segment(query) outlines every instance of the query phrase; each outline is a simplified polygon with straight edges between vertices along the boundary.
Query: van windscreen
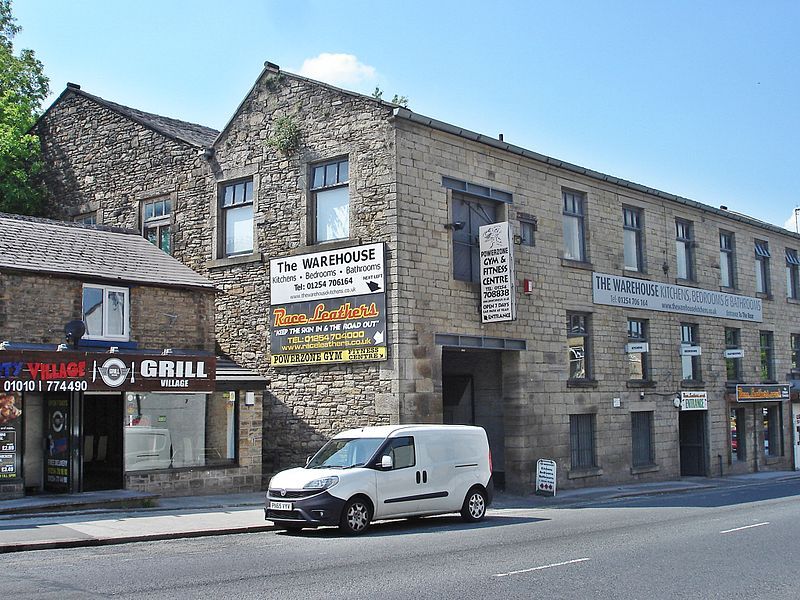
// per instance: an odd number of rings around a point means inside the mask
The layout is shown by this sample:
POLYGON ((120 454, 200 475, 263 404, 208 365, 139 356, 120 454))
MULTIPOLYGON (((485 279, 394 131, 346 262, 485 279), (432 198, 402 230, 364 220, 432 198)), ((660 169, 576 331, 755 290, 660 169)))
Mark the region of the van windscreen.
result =
POLYGON ((337 438, 329 441, 315 454, 305 467, 310 469, 327 468, 347 468, 365 465, 373 456, 385 438, 357 438, 347 439, 337 438))

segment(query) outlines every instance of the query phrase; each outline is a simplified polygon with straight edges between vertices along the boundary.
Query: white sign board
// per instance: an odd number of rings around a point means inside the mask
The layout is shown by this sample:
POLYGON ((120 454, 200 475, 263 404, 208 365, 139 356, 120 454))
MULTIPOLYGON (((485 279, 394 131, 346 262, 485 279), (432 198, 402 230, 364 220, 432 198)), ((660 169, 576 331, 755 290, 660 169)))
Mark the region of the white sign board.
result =
POLYGON ((630 343, 626 344, 625 348, 625 352, 630 354, 639 353, 645 353, 649 352, 649 342, 637 342, 635 343, 630 343))
POLYGON ((681 411, 698 410, 708 410, 707 391, 681 391, 681 411))
POLYGON ((314 253, 270 259, 270 304, 277 305, 304 302, 347 296, 356 296, 385 292, 384 257, 384 243, 375 243, 314 253))
POLYGON ((503 222, 486 225, 479 228, 479 244, 481 296, 482 323, 504 321, 516 320, 515 283, 510 227, 509 222, 503 222))
POLYGON ((762 302, 760 298, 730 294, 717 291, 594 272, 592 278, 593 302, 597 304, 657 311, 758 322, 762 321, 762 302))
POLYGON ((537 495, 556 496, 556 461, 547 459, 540 459, 537 461, 536 480, 536 488, 535 492, 537 495))
POLYGON ((696 346, 682 345, 680 348, 680 356, 701 356, 702 352, 701 346, 696 346))
POLYGON ((739 359, 744 357, 743 349, 726 349, 724 352, 724 358, 729 359, 739 359))

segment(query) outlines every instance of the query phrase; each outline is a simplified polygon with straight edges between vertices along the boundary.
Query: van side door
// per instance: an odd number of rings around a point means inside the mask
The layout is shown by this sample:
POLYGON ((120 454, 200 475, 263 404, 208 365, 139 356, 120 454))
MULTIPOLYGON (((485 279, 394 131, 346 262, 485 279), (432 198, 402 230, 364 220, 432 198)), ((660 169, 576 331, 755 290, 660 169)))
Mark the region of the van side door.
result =
POLYGON ((384 447, 377 455, 376 492, 377 502, 375 509, 375 518, 381 518, 412 513, 417 510, 418 504, 416 496, 421 493, 417 482, 415 441, 413 436, 405 436, 389 439, 384 447), (392 460, 392 469, 381 469, 380 464, 383 456, 390 456, 392 460))

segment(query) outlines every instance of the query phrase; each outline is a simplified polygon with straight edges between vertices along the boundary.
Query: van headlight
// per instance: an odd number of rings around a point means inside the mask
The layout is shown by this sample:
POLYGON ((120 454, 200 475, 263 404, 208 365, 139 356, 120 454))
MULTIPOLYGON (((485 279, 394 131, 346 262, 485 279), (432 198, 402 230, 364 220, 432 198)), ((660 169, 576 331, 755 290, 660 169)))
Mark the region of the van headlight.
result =
POLYGON ((325 490, 333 486, 339 482, 339 476, 329 476, 316 479, 304 485, 302 489, 308 489, 325 490))

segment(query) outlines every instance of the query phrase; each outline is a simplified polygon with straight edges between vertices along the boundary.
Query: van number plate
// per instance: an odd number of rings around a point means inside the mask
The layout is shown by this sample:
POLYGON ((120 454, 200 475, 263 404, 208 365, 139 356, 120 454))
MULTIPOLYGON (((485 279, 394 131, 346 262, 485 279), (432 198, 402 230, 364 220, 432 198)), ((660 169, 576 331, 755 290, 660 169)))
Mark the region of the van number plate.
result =
POLYGON ((288 502, 278 502, 270 501, 269 506, 269 510, 292 511, 293 507, 292 503, 288 502))

